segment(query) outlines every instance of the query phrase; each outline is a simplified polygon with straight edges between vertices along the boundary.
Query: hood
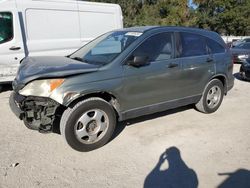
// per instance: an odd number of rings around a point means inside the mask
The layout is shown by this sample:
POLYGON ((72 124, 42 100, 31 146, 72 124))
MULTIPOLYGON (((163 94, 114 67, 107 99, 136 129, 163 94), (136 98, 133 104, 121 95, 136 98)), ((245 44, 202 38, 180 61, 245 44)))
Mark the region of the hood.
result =
POLYGON ((15 81, 16 83, 24 85, 31 81, 38 79, 51 78, 61 78, 73 75, 92 72, 97 71, 100 66, 98 65, 89 64, 75 60, 65 57, 28 57, 24 59, 20 65, 15 81))
POLYGON ((230 50, 233 55, 241 55, 250 54, 250 50, 246 49, 235 48, 231 48, 230 50))

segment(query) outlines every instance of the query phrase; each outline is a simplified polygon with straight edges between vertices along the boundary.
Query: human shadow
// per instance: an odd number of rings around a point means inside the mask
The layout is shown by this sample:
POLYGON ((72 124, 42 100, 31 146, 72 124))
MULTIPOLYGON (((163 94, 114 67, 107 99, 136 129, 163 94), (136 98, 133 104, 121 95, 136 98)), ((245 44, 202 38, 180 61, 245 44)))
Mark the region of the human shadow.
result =
POLYGON ((182 159, 181 156, 179 149, 175 147, 170 147, 161 155, 158 162, 152 171, 149 173, 144 182, 144 188, 197 188, 198 186, 198 179, 196 174, 195 171, 189 168, 182 159), (163 165, 166 160, 168 163, 168 168, 165 170, 160 170, 161 166, 163 165))
POLYGON ((219 188, 250 188, 250 171, 245 169, 238 169, 238 170, 232 173, 219 173, 218 175, 222 176, 226 175, 230 176, 217 187, 219 188))

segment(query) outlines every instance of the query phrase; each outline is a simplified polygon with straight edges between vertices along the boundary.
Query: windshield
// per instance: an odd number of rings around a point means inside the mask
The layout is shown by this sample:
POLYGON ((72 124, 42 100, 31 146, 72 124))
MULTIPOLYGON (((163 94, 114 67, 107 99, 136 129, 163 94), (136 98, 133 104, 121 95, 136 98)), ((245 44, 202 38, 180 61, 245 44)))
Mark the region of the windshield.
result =
POLYGON ((101 36, 89 43, 84 46, 70 56, 70 58, 84 62, 92 64, 98 64, 103 65, 107 64, 111 62, 120 54, 133 42, 143 33, 137 32, 117 31, 115 32, 110 32, 105 34, 101 36))
POLYGON ((7 12, 0 12, 0 44, 8 41, 12 39, 13 37, 13 33, 12 18, 12 14, 7 12))

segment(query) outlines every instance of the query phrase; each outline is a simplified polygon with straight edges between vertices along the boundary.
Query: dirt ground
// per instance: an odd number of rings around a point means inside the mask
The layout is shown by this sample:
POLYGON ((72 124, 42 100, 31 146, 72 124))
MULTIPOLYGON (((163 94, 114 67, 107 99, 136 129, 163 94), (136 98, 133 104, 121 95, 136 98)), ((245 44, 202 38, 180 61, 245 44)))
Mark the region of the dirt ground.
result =
MULTIPOLYGON (((200 113, 188 106, 128 121, 120 124, 113 140, 103 147, 92 152, 82 153, 72 150, 59 134, 42 134, 29 130, 12 114, 8 105, 8 98, 11 92, 9 88, 5 86, 5 91, 0 94, 0 124, 1 128, 0 135, 0 187, 69 187, 104 188, 108 187, 117 188, 163 187, 196 187, 209 188, 213 187, 228 188, 250 187, 250 83, 235 78, 235 86, 224 99, 222 105, 217 112, 209 115, 200 113)), ((235 74, 239 69, 239 65, 235 65, 235 74)))

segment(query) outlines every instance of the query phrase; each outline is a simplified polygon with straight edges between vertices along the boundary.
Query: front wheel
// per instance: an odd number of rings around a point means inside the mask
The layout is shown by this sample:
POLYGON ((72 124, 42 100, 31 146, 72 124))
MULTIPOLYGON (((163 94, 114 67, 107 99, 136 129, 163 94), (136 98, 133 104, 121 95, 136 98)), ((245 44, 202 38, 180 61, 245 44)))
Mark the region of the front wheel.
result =
POLYGON ((72 108, 68 108, 63 114, 60 124, 60 130, 67 143, 74 149, 78 151, 90 151, 98 148, 102 146, 108 142, 112 136, 116 125, 116 117, 115 112, 113 108, 109 103, 104 100, 100 98, 89 98, 89 99, 82 101, 78 103, 72 108))
POLYGON ((210 81, 206 87, 200 100, 195 106, 198 111, 205 113, 212 113, 216 111, 219 107, 220 106, 223 99, 224 93, 224 87, 221 81, 217 79, 214 79, 210 81))

